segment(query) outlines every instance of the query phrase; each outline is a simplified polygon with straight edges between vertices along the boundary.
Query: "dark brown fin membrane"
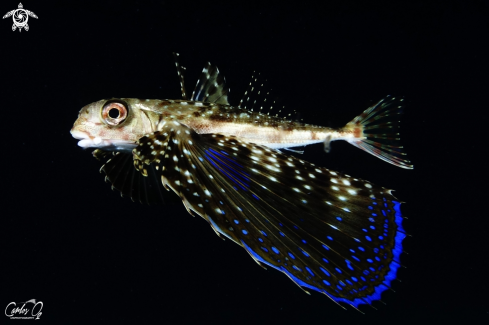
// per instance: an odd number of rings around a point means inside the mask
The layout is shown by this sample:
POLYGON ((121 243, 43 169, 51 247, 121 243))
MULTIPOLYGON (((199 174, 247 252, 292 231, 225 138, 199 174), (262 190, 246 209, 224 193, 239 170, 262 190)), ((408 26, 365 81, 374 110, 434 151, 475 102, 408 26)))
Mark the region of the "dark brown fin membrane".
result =
POLYGON ((229 105, 227 96, 229 91, 225 83, 225 78, 221 75, 220 75, 217 67, 208 62, 204 68, 194 90, 192 94, 191 101, 198 101, 228 105, 229 105))
POLYGON ((198 134, 191 129, 175 121, 168 121, 159 132, 140 138, 138 147, 134 151, 134 165, 145 175, 151 166, 159 166, 157 173, 162 176, 163 183, 177 193, 190 213, 199 215, 208 221, 213 229, 246 249, 258 264, 270 266, 284 273, 301 288, 322 292, 335 301, 349 304, 355 307, 378 300, 396 276, 404 236, 400 205, 389 190, 365 181, 322 168, 296 158, 287 156, 269 148, 242 141, 235 137, 216 134, 198 134))
POLYGON ((100 170, 106 174, 105 180, 112 185, 112 189, 115 189, 121 192, 121 196, 130 198, 135 201, 145 204, 160 204, 179 203, 180 201, 176 195, 163 187, 160 176, 156 172, 155 166, 148 167, 148 177, 144 176, 134 168, 133 157, 132 153, 109 152, 98 149, 92 153, 96 158, 104 163, 100 170))

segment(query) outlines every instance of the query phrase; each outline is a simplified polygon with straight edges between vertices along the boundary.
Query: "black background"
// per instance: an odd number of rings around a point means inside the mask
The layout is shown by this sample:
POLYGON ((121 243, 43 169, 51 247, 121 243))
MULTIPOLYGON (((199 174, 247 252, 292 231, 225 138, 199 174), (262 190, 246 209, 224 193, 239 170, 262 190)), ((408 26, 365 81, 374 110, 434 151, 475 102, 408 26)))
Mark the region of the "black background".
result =
MULTIPOLYGON (((488 246, 486 157, 489 19, 487 2, 411 1, 329 1, 321 5, 305 1, 265 3, 239 2, 86 2, 82 3, 23 1, 24 8, 33 11, 40 19, 29 18, 30 31, 11 32, 12 18, 0 20, 1 180, 0 306, 35 298, 45 303, 41 319, 50 323, 104 323, 126 321, 137 323, 291 323, 300 324, 373 323, 486 323, 489 317, 488 246), (283 275, 273 270, 263 271, 242 248, 218 238, 204 220, 189 216, 182 205, 147 207, 119 197, 103 180, 99 163, 78 146, 69 131, 81 107, 94 101, 109 97, 180 98, 179 85, 171 52, 180 52, 182 62, 187 68, 187 86, 190 91, 207 60, 217 65, 228 80, 231 104, 238 104, 254 70, 260 71, 270 81, 274 93, 289 110, 298 109, 305 122, 340 127, 373 103, 388 94, 405 96, 408 104, 402 127, 402 141, 416 169, 405 170, 389 165, 345 143, 334 143, 330 154, 324 153, 320 144, 308 147, 303 159, 396 190, 396 196, 404 201, 405 229, 413 236, 403 241, 407 253, 400 258, 407 268, 401 269, 393 291, 382 294, 386 305, 374 303, 377 310, 362 305, 364 315, 350 308, 343 310, 321 294, 306 295, 283 275)), ((1 15, 17 7, 17 0, 1 2, 1 15)), ((1 324, 9 319, 0 314, 1 324)))

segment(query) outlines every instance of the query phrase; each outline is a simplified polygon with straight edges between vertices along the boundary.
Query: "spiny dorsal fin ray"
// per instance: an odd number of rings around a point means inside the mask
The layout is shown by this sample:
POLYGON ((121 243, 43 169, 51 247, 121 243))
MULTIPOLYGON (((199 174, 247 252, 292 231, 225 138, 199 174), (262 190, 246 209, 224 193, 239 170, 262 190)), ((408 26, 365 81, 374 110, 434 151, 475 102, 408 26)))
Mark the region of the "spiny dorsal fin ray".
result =
POLYGON ((279 270, 302 287, 324 293, 337 302, 342 302, 356 306, 379 299, 396 275, 404 236, 399 204, 388 190, 364 181, 321 168, 296 158, 287 156, 265 147, 242 141, 235 137, 216 134, 198 134, 191 129, 174 121, 168 121, 159 132, 142 138, 134 152, 136 170, 144 171, 150 165, 158 165, 163 182, 182 198, 185 206, 208 221, 213 229, 245 248, 257 262, 279 270))
POLYGON ((263 79, 260 74, 254 71, 250 82, 247 89, 244 94, 238 106, 240 108, 268 115, 273 114, 276 103, 276 99, 272 100, 270 94, 272 90, 269 86, 269 83, 267 79, 263 79))
POLYGON ((177 69, 177 73, 179 77, 181 89, 182 97, 183 100, 187 100, 187 94, 185 86, 184 75, 185 71, 185 67, 181 66, 179 60, 179 53, 173 52, 175 63, 177 69))
POLYGON ((134 167, 132 153, 112 152, 97 149, 93 152, 93 156, 104 163, 100 170, 106 174, 106 181, 111 184, 112 188, 121 192, 121 196, 129 197, 134 201, 146 204, 158 204, 177 203, 179 198, 172 193, 166 190, 161 183, 160 178, 155 172, 155 166, 149 166, 149 177, 145 177, 138 171, 134 167))
POLYGON ((197 83, 191 98, 192 101, 198 101, 222 104, 229 105, 227 97, 229 90, 226 86, 224 77, 220 75, 217 67, 208 62, 204 68, 200 77, 197 82, 197 83))

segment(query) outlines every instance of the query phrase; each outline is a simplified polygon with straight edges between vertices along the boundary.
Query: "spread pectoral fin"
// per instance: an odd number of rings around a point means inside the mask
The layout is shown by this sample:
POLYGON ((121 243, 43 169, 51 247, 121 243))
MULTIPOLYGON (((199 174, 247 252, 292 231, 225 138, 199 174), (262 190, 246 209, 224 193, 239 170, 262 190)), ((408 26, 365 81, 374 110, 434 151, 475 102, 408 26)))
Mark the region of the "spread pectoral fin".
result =
POLYGON ((380 294, 389 286, 397 271, 402 240, 405 236, 401 224, 399 204, 387 189, 322 168, 296 158, 287 156, 265 147, 242 141, 238 138, 216 134, 198 134, 190 128, 175 121, 168 121, 159 132, 140 138, 138 147, 134 151, 135 168, 145 174, 150 166, 156 166, 164 184, 178 194, 189 211, 206 219, 214 230, 245 248, 259 264, 270 266, 284 273, 297 284, 303 287, 324 293, 335 301, 348 303, 354 306, 380 299, 380 294))
POLYGON ((157 175, 155 166, 148 166, 149 173, 146 177, 134 168, 133 157, 132 153, 116 152, 105 151, 98 149, 93 152, 93 156, 104 163, 100 170, 106 174, 105 181, 111 184, 112 188, 121 192, 121 196, 129 197, 134 201, 147 204, 165 204, 178 202, 178 197, 173 193, 164 188, 161 182, 161 176, 157 175))

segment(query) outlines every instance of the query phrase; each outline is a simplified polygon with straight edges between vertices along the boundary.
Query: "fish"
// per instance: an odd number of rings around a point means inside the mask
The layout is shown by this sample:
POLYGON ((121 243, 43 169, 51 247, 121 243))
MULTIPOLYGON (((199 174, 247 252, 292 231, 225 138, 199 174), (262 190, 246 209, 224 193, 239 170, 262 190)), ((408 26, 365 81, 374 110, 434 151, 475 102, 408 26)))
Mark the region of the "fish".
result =
POLYGON ((332 128, 308 124, 251 110, 246 107, 229 105, 225 79, 214 64, 206 64, 190 98, 185 88, 184 67, 180 65, 176 54, 176 63, 183 99, 162 99, 111 98, 97 101, 82 108, 70 132, 82 149, 94 148, 93 156, 103 162, 100 172, 105 173, 105 180, 123 196, 148 204, 181 201, 190 215, 203 217, 219 237, 230 240, 245 249, 256 263, 264 268, 270 267, 284 274, 305 292, 315 291, 324 294, 340 306, 349 305, 356 309, 361 305, 372 305, 397 277, 405 232, 402 224, 401 201, 394 197, 391 190, 361 179, 306 162, 285 150, 322 142, 327 152, 332 141, 343 140, 391 164, 406 169, 413 168, 401 146, 398 130, 400 117, 405 106, 403 97, 388 96, 372 105, 342 128, 332 128))

